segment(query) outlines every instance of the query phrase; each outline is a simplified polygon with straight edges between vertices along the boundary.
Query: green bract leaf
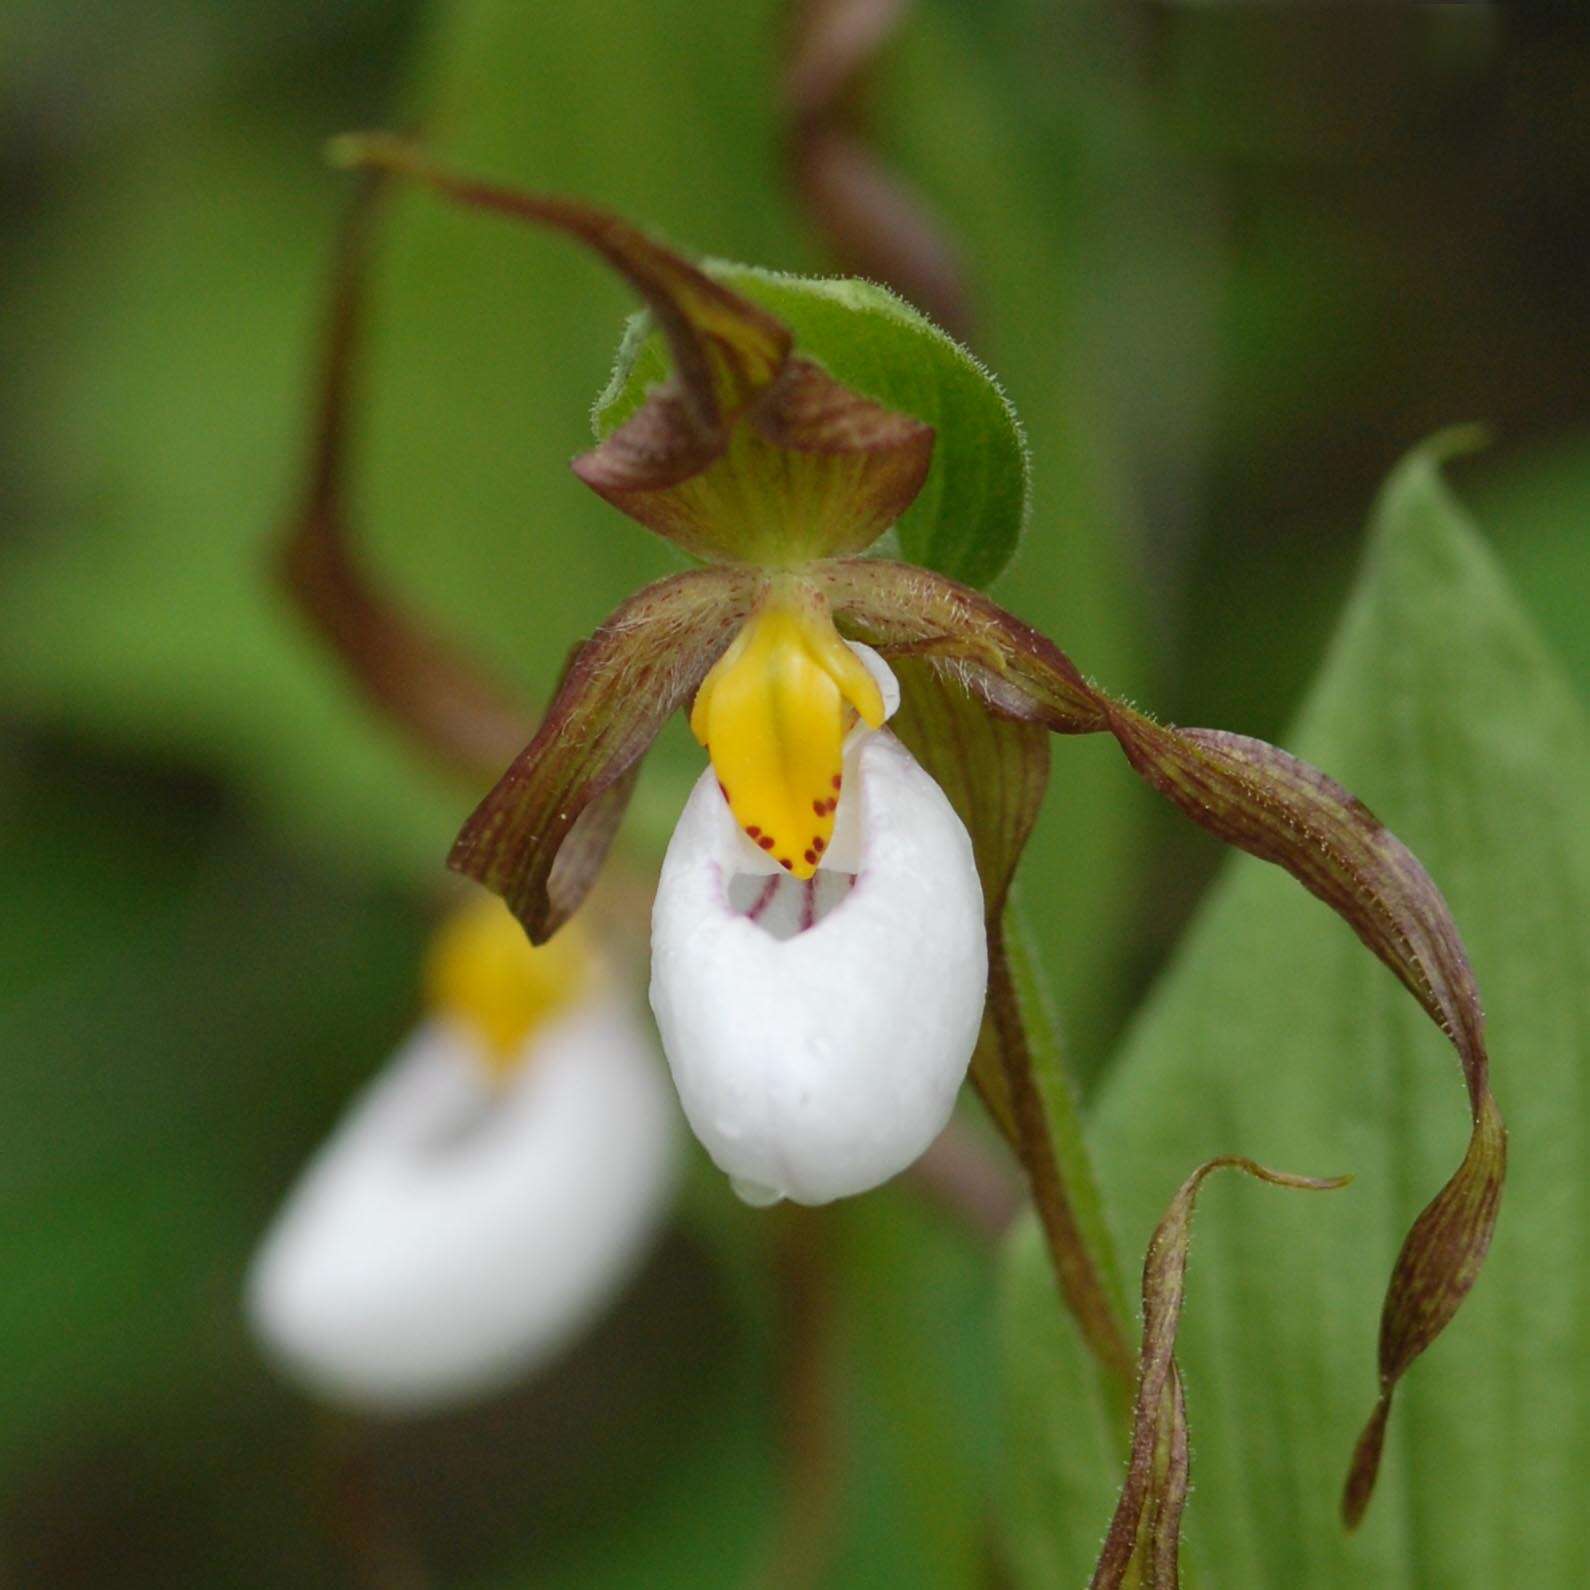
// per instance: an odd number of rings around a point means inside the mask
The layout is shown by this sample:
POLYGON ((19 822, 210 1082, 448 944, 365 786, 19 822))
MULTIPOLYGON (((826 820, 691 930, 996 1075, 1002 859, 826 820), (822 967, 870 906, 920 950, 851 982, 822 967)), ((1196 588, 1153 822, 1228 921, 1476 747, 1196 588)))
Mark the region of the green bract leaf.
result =
MULTIPOLYGON (((1028 478, 1025 441, 1016 415, 992 376, 967 351, 894 294, 868 282, 801 278, 744 266, 710 262, 704 266, 716 280, 776 315, 793 333, 796 353, 819 363, 830 377, 886 409, 931 425, 937 439, 924 485, 898 519, 899 546, 909 560, 979 587, 990 582, 1008 562, 1020 537, 1027 510, 1028 478)), ((641 320, 626 335, 612 382, 597 402, 593 418, 598 436, 610 436, 640 408, 648 393, 669 374, 660 339, 641 320)), ((848 549, 837 540, 828 550, 838 553, 848 549)))
MULTIPOLYGON (((1126 1240, 1145 1243, 1165 1196, 1168 1171, 1232 1149, 1287 1163, 1340 1165, 1356 1174, 1354 1190, 1324 1209, 1259 1199, 1206 1212, 1179 1351, 1195 1425, 1199 1488, 1187 1518, 1190 1547, 1219 1583, 1471 1587, 1578 1582, 1590 1564, 1590 1530, 1578 1508, 1555 1504, 1579 1484, 1589 1390, 1582 1347, 1584 1228, 1574 1188, 1587 1134, 1580 1077, 1588 1062, 1584 918, 1590 907, 1590 837, 1582 820, 1590 757, 1583 718, 1438 476, 1438 449, 1424 449, 1397 472, 1379 505, 1371 562, 1296 738, 1300 748, 1375 797, 1445 882, 1468 929, 1495 1045, 1506 1054, 1505 1103, 1522 1143, 1504 1234, 1460 1325, 1401 1393, 1404 1422, 1392 1421, 1378 1501, 1355 1536, 1342 1531, 1336 1480, 1356 1438, 1376 1366, 1364 1328, 1379 1291, 1379 1253, 1457 1150, 1452 1091, 1439 1039, 1347 937, 1264 870, 1235 862, 1114 1071, 1094 1123, 1094 1138, 1126 1240)), ((1084 1573, 1097 1502, 1051 1462, 1020 1496, 1015 1521, 1034 1582, 1068 1583, 1084 1573)), ((1053 1355, 1055 1340, 1040 1341, 1029 1299, 1047 1284, 1025 1253, 1015 1282, 1026 1339, 1012 1342, 1011 1369, 1027 1396, 1045 1396, 1023 1354, 1053 1355)), ((1381 1350, 1390 1364, 1430 1320, 1418 1303, 1447 1297, 1401 1267, 1408 1307, 1391 1308, 1381 1350)), ((1064 1430, 1087 1408, 1073 1393, 1056 1396, 1043 1423, 1064 1430)))

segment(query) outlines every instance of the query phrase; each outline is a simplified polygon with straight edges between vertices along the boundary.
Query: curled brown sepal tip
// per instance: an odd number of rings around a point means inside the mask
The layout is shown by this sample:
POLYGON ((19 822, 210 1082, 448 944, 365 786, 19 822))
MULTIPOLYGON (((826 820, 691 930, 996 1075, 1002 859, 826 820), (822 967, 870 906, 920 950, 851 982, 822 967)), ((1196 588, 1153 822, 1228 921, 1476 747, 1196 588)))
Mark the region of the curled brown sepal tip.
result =
POLYGON ((1341 1503, 1344 1525, 1355 1530, 1365 1513, 1377 1479, 1396 1383, 1451 1319, 1476 1280, 1493 1235, 1506 1168, 1506 1133, 1494 1100, 1483 1084, 1475 1103, 1474 1130, 1461 1167, 1414 1222, 1398 1257, 1384 1303, 1379 1343, 1380 1395, 1353 1451, 1341 1503))

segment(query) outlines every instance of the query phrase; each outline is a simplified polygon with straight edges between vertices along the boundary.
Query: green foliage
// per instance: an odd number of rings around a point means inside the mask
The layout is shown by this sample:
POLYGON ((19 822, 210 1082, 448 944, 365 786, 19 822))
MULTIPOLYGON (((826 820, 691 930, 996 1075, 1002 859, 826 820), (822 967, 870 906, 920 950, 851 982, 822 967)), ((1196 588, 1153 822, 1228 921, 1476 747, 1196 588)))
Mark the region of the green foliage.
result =
MULTIPOLYGON (((1296 750, 1350 785, 1413 846, 1446 891, 1470 948, 1488 1011, 1498 1097, 1513 1130, 1515 1158, 1495 1250, 1463 1315, 1403 1385, 1378 1495, 1359 1534, 1346 1538, 1336 1515, 1341 1475, 1374 1391, 1374 1326, 1400 1232, 1456 1161, 1467 1125, 1443 1040, 1347 931, 1270 868, 1234 860, 1124 1048, 1093 1119, 1095 1148, 1127 1252, 1141 1252, 1178 1179, 1201 1160, 1235 1150, 1302 1173, 1353 1172, 1354 1186, 1322 1206, 1211 1185, 1200 1218, 1180 1348, 1193 1430, 1195 1495, 1186 1522, 1195 1557, 1221 1585, 1577 1584, 1590 1572, 1590 1528, 1572 1498, 1586 1465, 1585 1224, 1580 1170, 1587 1128, 1577 1080, 1588 1062, 1584 920, 1590 905, 1590 844, 1582 813, 1590 758, 1583 715, 1439 474, 1435 450, 1422 450, 1397 470, 1378 504, 1368 566, 1295 737, 1296 750)), ((1007 1364, 1023 1430, 1045 1439, 1043 1463, 1011 1492, 1010 1528, 1028 1583, 1073 1583, 1086 1575, 1100 1530, 1099 1485, 1053 1455, 1067 1430, 1095 1419, 1070 1370, 1064 1332, 1037 1312, 1050 1287, 1029 1234, 1009 1256, 1007 1364)))
POLYGON ((0 597, 0 702, 12 710, 79 727, 113 742, 154 747, 235 777, 262 812, 322 839, 333 837, 390 877, 440 860, 469 799, 417 763, 364 711, 271 585, 269 540, 282 514, 307 412, 301 412, 320 272, 334 228, 333 182, 318 178, 314 140, 294 139, 296 175, 283 156, 277 122, 216 127, 197 116, 155 147, 135 147, 86 182, 39 248, 24 288, 28 322, 53 354, 41 371, 31 440, 52 519, 8 549, 0 597))
MULTIPOLYGON (((707 267, 717 280, 778 316, 794 333, 797 353, 813 358, 839 381, 885 406, 935 426, 934 462, 921 492, 896 526, 902 556, 978 587, 988 584, 1004 567, 1015 550, 1026 516, 1028 489, 1026 448, 1018 419, 994 378, 970 353, 895 294, 866 281, 803 278, 762 269, 713 262, 707 267)), ((632 330, 624 339, 612 382, 597 402, 592 418, 598 435, 606 437, 638 407, 647 389, 667 372, 660 339, 654 335, 642 339, 632 330)))
POLYGON ((322 1584, 293 1483, 307 1450, 301 1412, 288 1417, 244 1336, 238 1303, 242 1268, 278 1195, 357 1080, 371 1069, 408 1021, 420 926, 410 903, 253 848, 234 817, 184 783, 168 788, 113 763, 71 763, 6 744, 7 767, 27 777, 5 800, 0 849, 9 909, 0 920, 0 954, 14 973, 0 994, 0 1188, 6 1223, 6 1285, 0 1292, 0 1493, 8 1504, 0 1573, 28 1575, 9 1552, 32 1548, 57 1504, 69 1514, 74 1560, 136 1585, 228 1574, 228 1553, 259 1557, 258 1529, 292 1582, 322 1584), (168 1540, 158 1520, 206 1486, 249 1507, 214 1505, 168 1540), (26 1519, 9 1512, 18 1493, 31 1498, 26 1519))

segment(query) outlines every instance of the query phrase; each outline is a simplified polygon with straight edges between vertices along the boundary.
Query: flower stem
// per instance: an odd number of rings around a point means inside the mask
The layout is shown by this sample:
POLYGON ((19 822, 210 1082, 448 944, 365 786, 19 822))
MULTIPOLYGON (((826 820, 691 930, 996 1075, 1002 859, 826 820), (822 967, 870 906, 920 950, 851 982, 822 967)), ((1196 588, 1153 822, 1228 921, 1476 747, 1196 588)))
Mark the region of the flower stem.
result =
POLYGON ((776 1212, 772 1222, 773 1266, 779 1321, 779 1363, 781 1434, 784 1453, 784 1493, 770 1556, 763 1571, 752 1580, 759 1590, 809 1590, 824 1582, 838 1535, 844 1443, 835 1383, 835 1302, 828 1254, 832 1240, 823 1211, 794 1205, 776 1212))
POLYGON ((996 931, 990 930, 989 1008, 996 1031, 1016 1129, 1016 1148, 1025 1169, 1063 1299, 1103 1373, 1108 1399, 1119 1418, 1123 1439, 1129 1425, 1136 1359, 1130 1346, 1124 1288, 1104 1214, 1102 1197, 1086 1148, 1076 1090, 1065 1068, 1056 1023, 1038 978, 1024 928, 1013 906, 996 931))

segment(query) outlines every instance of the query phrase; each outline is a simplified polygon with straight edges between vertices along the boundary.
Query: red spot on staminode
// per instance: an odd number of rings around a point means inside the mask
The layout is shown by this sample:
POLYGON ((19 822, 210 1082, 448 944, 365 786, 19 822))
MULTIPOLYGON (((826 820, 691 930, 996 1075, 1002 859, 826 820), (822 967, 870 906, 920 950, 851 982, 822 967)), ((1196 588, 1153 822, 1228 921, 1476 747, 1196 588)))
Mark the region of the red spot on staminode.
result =
POLYGON ((820 853, 826 848, 826 842, 821 835, 813 836, 812 844, 814 849, 820 853))
POLYGON ((758 845, 765 850, 770 850, 773 848, 775 841, 773 837, 769 835, 762 835, 757 840, 758 845))
POLYGON ((826 815, 827 811, 827 803, 823 800, 819 799, 812 802, 812 807, 814 814, 820 817, 826 815))
POLYGON ((809 848, 803 852, 805 862, 809 865, 815 865, 817 860, 817 852, 813 849, 809 848))
POLYGON ((842 776, 839 774, 834 774, 831 780, 832 787, 836 792, 842 788, 842 776))
POLYGON ((788 858, 779 858, 779 864, 786 869, 792 869, 793 865, 793 861, 788 858))
POLYGON ((728 790, 723 782, 719 779, 718 787, 722 796, 727 803, 730 799, 728 790))
POLYGON ((755 840, 760 839, 761 831, 758 825, 746 825, 744 832, 752 839, 755 840))

